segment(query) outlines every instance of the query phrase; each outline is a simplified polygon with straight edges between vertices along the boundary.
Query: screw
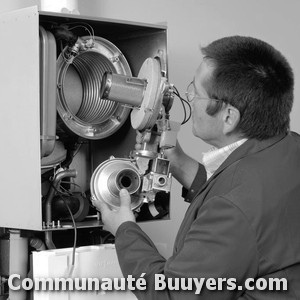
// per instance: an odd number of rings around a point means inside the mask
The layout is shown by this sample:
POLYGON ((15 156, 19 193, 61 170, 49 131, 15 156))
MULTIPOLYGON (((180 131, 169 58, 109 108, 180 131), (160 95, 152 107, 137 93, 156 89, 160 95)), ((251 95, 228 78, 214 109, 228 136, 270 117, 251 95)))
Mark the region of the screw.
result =
POLYGON ((111 58, 111 61, 114 63, 119 61, 119 56, 115 56, 111 58))
POLYGON ((57 228, 61 228, 62 227, 59 219, 57 222, 57 228))

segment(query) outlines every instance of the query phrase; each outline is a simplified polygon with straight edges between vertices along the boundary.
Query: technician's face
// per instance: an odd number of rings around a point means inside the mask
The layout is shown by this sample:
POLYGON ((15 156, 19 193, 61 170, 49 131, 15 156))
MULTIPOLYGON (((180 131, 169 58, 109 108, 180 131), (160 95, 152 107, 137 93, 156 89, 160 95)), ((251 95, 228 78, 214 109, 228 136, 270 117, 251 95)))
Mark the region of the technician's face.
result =
POLYGON ((192 103, 192 114, 193 130, 193 134, 209 144, 218 147, 222 147, 223 128, 222 115, 219 113, 213 116, 208 115, 206 112, 206 108, 210 101, 214 101, 216 100, 210 99, 204 87, 205 85, 205 80, 208 80, 212 71, 212 66, 205 61, 203 61, 197 70, 194 78, 193 85, 192 89, 195 96, 192 103))

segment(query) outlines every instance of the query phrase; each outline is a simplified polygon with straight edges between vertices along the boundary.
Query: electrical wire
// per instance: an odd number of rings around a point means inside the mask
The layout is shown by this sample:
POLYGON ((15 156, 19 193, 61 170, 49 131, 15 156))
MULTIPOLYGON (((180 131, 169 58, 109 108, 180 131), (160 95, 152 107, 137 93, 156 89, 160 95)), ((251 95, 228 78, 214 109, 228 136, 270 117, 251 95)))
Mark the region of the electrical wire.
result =
POLYGON ((85 28, 85 30, 89 32, 89 34, 93 37, 93 41, 95 38, 94 31, 93 27, 89 24, 85 22, 72 22, 68 23, 64 23, 64 25, 75 25, 77 26, 75 26, 71 28, 68 29, 71 30, 77 27, 81 27, 85 28), (88 26, 90 28, 90 32, 86 27, 84 26, 88 26), (78 25, 76 25, 77 23, 78 25))
MULTIPOLYGON (((79 188, 79 192, 82 194, 84 194, 80 185, 72 181, 67 181, 62 180, 61 183, 64 183, 69 184, 74 186, 74 189, 75 187, 79 188)), ((72 195, 72 192, 70 192, 69 193, 72 195)), ((75 190, 73 192, 77 192, 75 190)), ((74 178, 70 179, 72 180, 74 178)))
MULTIPOLYGON (((72 253, 72 257, 71 268, 70 268, 68 276, 71 277, 72 274, 75 266, 75 259, 77 240, 77 228, 75 220, 72 212, 64 197, 62 197, 66 195, 53 186, 56 191, 58 194, 60 198, 64 203, 67 208, 72 220, 73 225, 74 229, 74 240, 72 253)), ((61 189, 61 186, 60 187, 61 189)))
POLYGON ((78 142, 80 143, 76 143, 77 147, 78 148, 74 151, 72 159, 73 158, 79 153, 79 152, 83 144, 85 144, 85 142, 78 142))
POLYGON ((186 124, 190 119, 191 117, 191 113, 192 111, 191 106, 189 102, 183 98, 181 96, 178 90, 175 86, 173 86, 174 92, 173 92, 180 100, 183 108, 184 114, 184 118, 181 124, 182 125, 186 124), (187 113, 187 109, 188 108, 188 111, 187 113), (186 108, 186 106, 187 104, 187 108, 186 108))
POLYGON ((66 53, 68 49, 68 47, 65 47, 65 49, 61 40, 60 42, 61 54, 63 59, 66 64, 71 64, 73 60, 74 59, 69 57, 71 56, 66 54, 66 53))
POLYGON ((42 174, 42 182, 50 180, 48 179, 55 174, 59 168, 65 168, 69 167, 73 160, 74 156, 74 151, 70 149, 73 147, 73 142, 71 146, 72 147, 64 145, 67 150, 66 156, 64 160, 57 165, 57 166, 50 170, 42 174))
POLYGON ((75 256, 76 252, 77 236, 77 228, 75 220, 72 212, 70 208, 65 199, 61 196, 60 197, 64 202, 64 203, 68 210, 71 217, 74 228, 74 241, 72 253, 72 259, 71 268, 69 272, 69 276, 71 276, 73 272, 75 265, 75 256))
MULTIPOLYGON (((94 41, 94 33, 92 28, 92 32, 85 26, 83 25, 77 25, 71 28, 68 29, 70 30, 74 30, 72 29, 80 28, 80 27, 85 29, 89 34, 92 38, 94 41)), ((89 27, 91 28, 93 27, 89 27)))
MULTIPOLYGON (((62 186, 60 186, 60 191, 58 191, 62 194, 60 195, 67 196, 73 196, 72 192, 70 192, 62 186)), ((63 183, 69 183, 67 184, 71 183, 66 181, 63 183)))
POLYGON ((174 85, 173 87, 175 91, 174 93, 181 101, 181 102, 184 112, 184 119, 181 124, 182 125, 186 124, 190 119, 191 117, 191 107, 188 101, 181 97, 181 96, 178 90, 174 85), (187 115, 187 111, 185 105, 187 105, 189 111, 188 113, 188 117, 187 115))

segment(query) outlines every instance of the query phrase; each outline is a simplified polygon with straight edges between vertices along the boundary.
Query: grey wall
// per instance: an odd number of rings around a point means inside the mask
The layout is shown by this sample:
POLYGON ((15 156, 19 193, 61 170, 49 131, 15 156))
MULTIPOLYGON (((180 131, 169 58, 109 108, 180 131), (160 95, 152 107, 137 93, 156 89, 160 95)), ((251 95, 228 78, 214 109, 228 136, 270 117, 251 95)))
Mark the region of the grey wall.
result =
MULTIPOLYGON (((168 42, 169 80, 176 85, 180 92, 184 94, 187 84, 191 81, 193 74, 199 63, 201 58, 198 45, 204 45, 220 37, 231 35, 246 35, 263 39, 276 47, 287 57, 294 69, 296 79, 295 92, 295 102, 292 114, 291 126, 293 130, 300 131, 300 122, 298 115, 300 108, 299 98, 300 94, 300 83, 299 79, 300 69, 300 43, 298 39, 300 32, 299 14, 300 4, 299 0, 250 0, 129 0, 100 0, 89 1, 79 0, 79 9, 82 14, 92 14, 96 16, 153 23, 166 23, 168 27, 168 42)), ((174 237, 187 206, 180 200, 180 186, 174 182, 172 189, 171 221, 166 223, 159 222, 142 226, 157 242, 167 242, 167 253, 170 253, 174 237)), ((209 148, 192 136, 190 123, 181 128, 179 139, 187 153, 200 160, 202 152, 209 148)), ((182 119, 182 111, 177 101, 172 109, 172 117, 178 120, 182 119)))

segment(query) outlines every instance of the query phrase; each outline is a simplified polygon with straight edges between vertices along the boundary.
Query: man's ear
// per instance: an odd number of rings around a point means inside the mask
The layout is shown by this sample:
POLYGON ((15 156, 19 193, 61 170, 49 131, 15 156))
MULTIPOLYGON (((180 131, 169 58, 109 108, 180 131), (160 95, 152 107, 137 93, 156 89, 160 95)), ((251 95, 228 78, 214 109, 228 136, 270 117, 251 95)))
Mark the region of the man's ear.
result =
POLYGON ((223 112, 223 133, 226 135, 233 133, 236 129, 239 123, 240 119, 240 113, 238 109, 230 105, 227 105, 223 112))

